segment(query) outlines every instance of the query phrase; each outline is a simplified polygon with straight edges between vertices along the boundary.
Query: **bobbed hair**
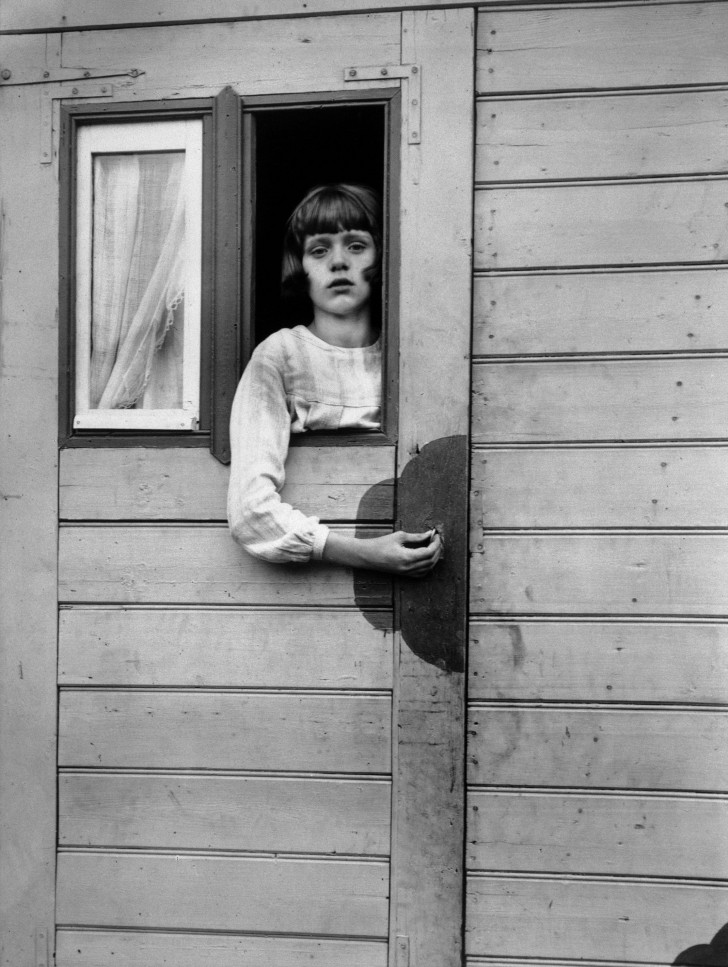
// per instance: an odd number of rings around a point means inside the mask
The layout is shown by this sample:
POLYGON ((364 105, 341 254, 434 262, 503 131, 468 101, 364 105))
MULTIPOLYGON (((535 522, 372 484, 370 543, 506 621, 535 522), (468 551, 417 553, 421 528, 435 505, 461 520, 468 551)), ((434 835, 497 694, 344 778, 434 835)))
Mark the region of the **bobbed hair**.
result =
POLYGON ((377 192, 365 185, 338 183, 319 186, 311 189, 293 211, 287 222, 283 245, 282 275, 281 279, 283 297, 290 305, 295 303, 300 307, 311 308, 308 296, 308 280, 303 268, 302 261, 306 236, 352 230, 366 231, 371 234, 376 248, 377 258, 371 272, 370 282, 376 284, 381 278, 382 237, 381 216, 381 202, 377 192))

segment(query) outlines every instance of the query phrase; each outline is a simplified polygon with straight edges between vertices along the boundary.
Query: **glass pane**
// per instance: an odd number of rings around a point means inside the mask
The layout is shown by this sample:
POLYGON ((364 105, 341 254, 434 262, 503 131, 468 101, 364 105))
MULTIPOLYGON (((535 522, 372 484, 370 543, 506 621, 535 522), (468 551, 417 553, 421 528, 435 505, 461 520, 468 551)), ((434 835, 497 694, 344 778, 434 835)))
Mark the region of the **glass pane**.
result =
POLYGON ((185 270, 184 151, 140 153, 96 154, 93 159, 92 293, 90 347, 89 400, 90 409, 174 409, 183 407, 184 288, 185 270))

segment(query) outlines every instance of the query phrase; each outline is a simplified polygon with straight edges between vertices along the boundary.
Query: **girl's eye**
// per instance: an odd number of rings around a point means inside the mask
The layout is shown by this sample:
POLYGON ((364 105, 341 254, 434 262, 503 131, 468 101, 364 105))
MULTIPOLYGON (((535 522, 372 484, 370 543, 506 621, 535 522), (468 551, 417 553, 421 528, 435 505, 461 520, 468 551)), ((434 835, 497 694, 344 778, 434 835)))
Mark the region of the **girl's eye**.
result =
POLYGON ((324 246, 317 246, 309 249, 308 254, 315 258, 321 258, 326 254, 327 250, 324 246))
POLYGON ((365 251, 367 247, 365 243, 361 242, 355 242, 351 243, 349 247, 351 251, 358 254, 365 251))

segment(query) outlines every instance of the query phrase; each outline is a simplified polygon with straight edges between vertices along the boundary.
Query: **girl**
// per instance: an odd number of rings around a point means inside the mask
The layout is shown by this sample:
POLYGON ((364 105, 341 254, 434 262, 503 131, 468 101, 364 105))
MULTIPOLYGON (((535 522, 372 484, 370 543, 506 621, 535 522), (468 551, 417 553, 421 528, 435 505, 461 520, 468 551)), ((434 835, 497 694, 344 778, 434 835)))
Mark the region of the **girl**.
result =
POLYGON ((318 187, 309 192, 292 213, 285 232, 282 282, 284 294, 303 297, 313 321, 275 332, 256 348, 238 386, 231 414, 232 461, 227 513, 232 535, 251 555, 275 563, 318 561, 414 576, 427 574, 442 556, 442 542, 435 531, 416 534, 401 532, 365 540, 332 532, 315 517, 307 517, 280 499, 290 435, 311 430, 378 430, 381 404, 381 342, 372 318, 372 288, 377 287, 381 273, 382 239, 378 198, 365 186, 341 184, 318 187))

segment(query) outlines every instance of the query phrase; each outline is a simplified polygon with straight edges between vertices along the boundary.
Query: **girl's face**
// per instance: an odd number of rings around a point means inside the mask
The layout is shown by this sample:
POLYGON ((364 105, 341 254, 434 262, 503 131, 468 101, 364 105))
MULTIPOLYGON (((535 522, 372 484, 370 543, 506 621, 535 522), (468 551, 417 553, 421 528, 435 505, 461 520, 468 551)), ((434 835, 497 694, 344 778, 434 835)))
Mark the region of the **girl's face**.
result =
POLYGON ((305 236, 302 264, 308 280, 310 297, 316 311, 343 319, 357 315, 368 305, 371 289, 368 276, 377 259, 376 247, 371 233, 361 230, 346 230, 333 233, 323 233, 305 236))

